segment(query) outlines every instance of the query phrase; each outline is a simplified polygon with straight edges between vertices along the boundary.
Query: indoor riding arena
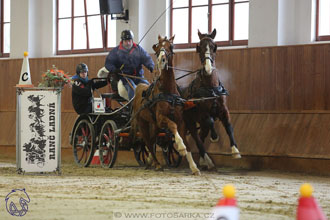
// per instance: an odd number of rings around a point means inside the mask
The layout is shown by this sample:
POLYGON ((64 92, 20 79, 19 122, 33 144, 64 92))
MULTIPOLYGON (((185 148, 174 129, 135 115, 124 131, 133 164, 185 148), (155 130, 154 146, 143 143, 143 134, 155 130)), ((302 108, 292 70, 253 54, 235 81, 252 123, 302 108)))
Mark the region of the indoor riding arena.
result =
MULTIPOLYGON (((0 56, 0 219, 91 219, 174 219, 283 220, 330 219, 330 27, 330 4, 328 0, 127 0, 25 0, 0 0, 1 49, 0 56), (129 39, 135 42, 127 54, 133 53, 133 49, 141 47, 150 55, 155 65, 153 70, 143 65, 144 76, 153 87, 159 85, 160 94, 168 94, 164 85, 173 81, 174 90, 190 87, 199 76, 203 86, 203 76, 210 68, 219 86, 212 96, 180 96, 181 104, 163 99, 143 105, 140 109, 135 109, 135 102, 116 97, 107 71, 107 85, 93 92, 94 107, 91 113, 78 115, 73 106, 74 76, 80 76, 76 65, 83 63, 88 65, 88 80, 100 80, 99 70, 104 67, 108 53, 120 44, 119 51, 129 39), (176 134, 162 123, 156 124, 160 113, 156 112, 158 104, 164 102, 173 108, 179 106, 181 121, 171 109, 167 119, 175 121, 177 128, 176 134), (207 154, 201 158, 193 136, 194 132, 186 127, 192 119, 199 138, 203 135, 204 121, 214 122, 209 124, 203 145, 207 154), (211 115, 218 103, 228 110, 231 126, 211 115), (148 134, 142 128, 140 116, 146 108, 150 118, 148 134), (205 106, 213 106, 203 119, 197 109, 205 106), (121 33, 129 29, 134 36, 126 40, 121 33), (160 166, 151 159, 153 150, 160 166), (105 107, 98 112, 97 100, 105 107), (213 139, 212 124, 218 139, 213 139), (153 140, 151 150, 147 149, 149 141, 153 140), (204 165, 208 157, 213 165, 204 165), (186 109, 188 103, 194 104, 186 109), (204 47, 206 38, 209 43, 204 47)), ((120 77, 137 77, 132 73, 124 72, 124 63, 118 73, 120 77)), ((142 93, 142 101, 149 96, 147 90, 142 93)))

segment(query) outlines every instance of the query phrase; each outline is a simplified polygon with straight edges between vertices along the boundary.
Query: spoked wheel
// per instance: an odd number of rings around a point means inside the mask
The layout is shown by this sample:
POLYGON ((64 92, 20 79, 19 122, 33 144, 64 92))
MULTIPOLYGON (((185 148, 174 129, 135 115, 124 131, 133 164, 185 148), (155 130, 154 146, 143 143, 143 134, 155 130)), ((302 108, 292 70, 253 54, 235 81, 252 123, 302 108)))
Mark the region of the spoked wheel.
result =
POLYGON ((73 139, 73 153, 75 162, 80 166, 87 167, 89 166, 94 155, 95 135, 94 129, 92 125, 88 120, 84 119, 85 120, 82 120, 78 123, 74 132, 73 139))
POLYGON ((115 133, 115 130, 117 130, 117 127, 115 122, 111 120, 108 120, 103 124, 100 135, 99 140, 99 153, 100 163, 102 167, 109 168, 113 167, 114 164, 116 160, 118 150, 117 137, 115 133))
POLYGON ((143 141, 137 141, 139 142, 135 143, 133 150, 134 150, 134 155, 137 161, 140 166, 145 166, 147 163, 147 159, 149 155, 149 152, 146 147, 143 141))
POLYGON ((175 149, 174 144, 174 140, 173 142, 172 138, 167 137, 163 137, 169 140, 164 141, 160 141, 159 146, 161 146, 163 154, 163 156, 168 167, 172 167, 175 168, 179 166, 182 160, 182 156, 180 156, 179 152, 175 149))

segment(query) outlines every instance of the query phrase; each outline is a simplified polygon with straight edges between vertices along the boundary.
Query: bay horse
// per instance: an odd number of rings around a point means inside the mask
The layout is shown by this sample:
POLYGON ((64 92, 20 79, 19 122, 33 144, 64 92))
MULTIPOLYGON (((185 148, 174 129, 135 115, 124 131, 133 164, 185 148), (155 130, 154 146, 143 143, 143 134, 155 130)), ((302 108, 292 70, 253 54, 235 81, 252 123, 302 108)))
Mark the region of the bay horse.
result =
POLYGON ((215 166, 205 151, 204 144, 205 139, 211 130, 211 142, 218 142, 218 136, 214 128, 214 120, 218 119, 222 122, 230 141, 231 151, 233 158, 241 158, 234 136, 233 128, 231 124, 229 111, 226 105, 226 95, 228 95, 219 78, 215 63, 215 58, 217 49, 217 45, 213 41, 216 35, 216 30, 215 28, 211 34, 202 34, 198 29, 198 34, 200 41, 196 46, 196 50, 199 55, 202 67, 198 72, 196 78, 189 84, 188 88, 182 90, 183 97, 186 99, 199 99, 199 101, 195 102, 195 107, 185 111, 184 117, 186 125, 199 150, 200 158, 200 166, 207 166, 208 169, 213 169, 215 166), (198 136, 197 123, 200 123, 200 133, 198 136))
POLYGON ((172 68, 168 68, 172 65, 173 53, 173 44, 174 36, 168 39, 159 35, 157 44, 153 45, 153 49, 157 57, 157 68, 159 72, 159 76, 151 85, 141 84, 136 87, 132 108, 132 131, 133 135, 139 130, 146 145, 151 154, 156 170, 162 169, 155 155, 154 148, 159 131, 164 128, 169 130, 174 135, 174 139, 179 153, 182 156, 186 156, 193 175, 200 175, 200 172, 193 160, 191 152, 187 145, 185 124, 184 123, 183 116, 184 100, 181 98, 176 85, 175 76, 172 68))

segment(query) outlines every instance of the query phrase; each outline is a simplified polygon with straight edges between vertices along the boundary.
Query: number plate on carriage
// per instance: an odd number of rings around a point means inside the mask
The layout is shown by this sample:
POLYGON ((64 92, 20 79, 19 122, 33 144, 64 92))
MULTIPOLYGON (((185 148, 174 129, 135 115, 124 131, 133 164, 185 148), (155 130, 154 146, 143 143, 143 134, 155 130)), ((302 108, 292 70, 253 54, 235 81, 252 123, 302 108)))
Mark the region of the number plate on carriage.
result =
POLYGON ((101 98, 93 98, 93 112, 96 113, 104 113, 105 111, 104 104, 104 100, 101 98))

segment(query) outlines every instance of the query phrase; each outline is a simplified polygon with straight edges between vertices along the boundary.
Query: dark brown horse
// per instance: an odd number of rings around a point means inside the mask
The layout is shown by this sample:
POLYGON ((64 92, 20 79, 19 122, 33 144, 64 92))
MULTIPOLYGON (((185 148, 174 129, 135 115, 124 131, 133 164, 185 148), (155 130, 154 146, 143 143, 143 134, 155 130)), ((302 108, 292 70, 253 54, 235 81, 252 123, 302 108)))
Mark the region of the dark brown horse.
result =
POLYGON ((206 166, 211 170, 214 166, 212 160, 208 157, 203 144, 205 139, 211 130, 211 141, 216 142, 219 140, 214 128, 214 120, 219 119, 222 123, 229 137, 231 148, 233 158, 239 158, 241 157, 236 145, 232 126, 230 122, 230 116, 229 111, 226 105, 226 98, 227 92, 220 81, 218 73, 215 64, 215 59, 217 47, 213 40, 216 34, 216 30, 215 28, 211 34, 202 34, 198 31, 200 41, 197 45, 196 49, 201 61, 202 67, 200 71, 198 72, 196 77, 189 86, 189 87, 184 90, 183 97, 187 99, 199 99, 195 107, 185 111, 185 120, 187 128, 195 141, 200 153, 200 166, 206 166), (200 133, 198 136, 197 127, 197 123, 200 123, 200 133))
POLYGON ((177 149, 181 156, 186 156, 191 170, 194 175, 200 175, 200 172, 192 158, 192 154, 187 146, 185 125, 183 118, 183 109, 184 101, 180 97, 176 85, 173 69, 168 66, 172 66, 173 52, 173 42, 174 36, 170 39, 158 37, 159 42, 152 47, 155 52, 157 57, 157 65, 159 73, 159 77, 149 86, 144 84, 139 84, 136 88, 135 93, 135 97, 133 101, 133 112, 132 131, 135 132, 139 130, 145 143, 153 158, 154 166, 158 169, 162 169, 155 155, 154 147, 159 130, 164 128, 170 130, 174 136, 177 149))

